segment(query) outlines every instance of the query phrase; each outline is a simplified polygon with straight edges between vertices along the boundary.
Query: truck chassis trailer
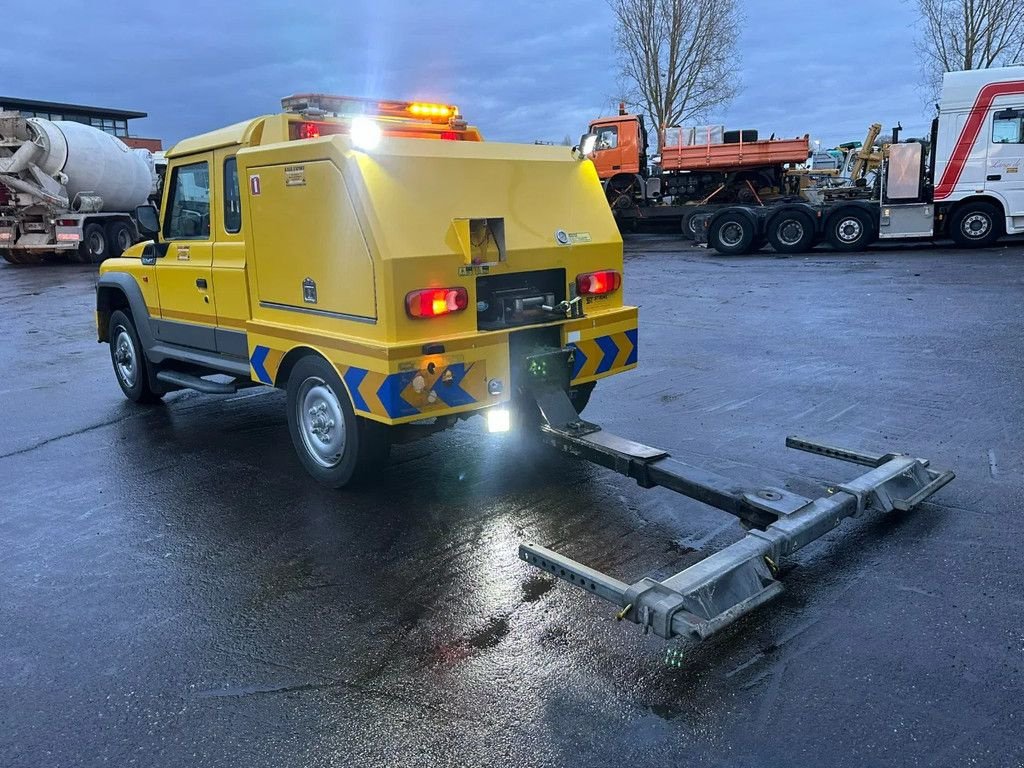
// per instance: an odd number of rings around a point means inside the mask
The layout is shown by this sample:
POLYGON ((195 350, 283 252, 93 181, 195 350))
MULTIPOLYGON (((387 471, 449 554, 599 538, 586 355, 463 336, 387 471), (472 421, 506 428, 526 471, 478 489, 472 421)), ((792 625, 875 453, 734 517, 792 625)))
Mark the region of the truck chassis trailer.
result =
POLYGON ((1024 234, 1024 65, 994 69, 947 73, 944 78, 943 97, 928 140, 899 141, 896 134, 884 153, 879 183, 868 199, 839 199, 822 203, 792 202, 755 205, 737 204, 703 214, 695 223, 698 241, 705 240, 720 253, 736 256, 756 250, 769 242, 778 253, 802 253, 823 241, 842 251, 861 250, 879 240, 932 239, 947 236, 963 248, 993 245, 1003 234, 1024 234))

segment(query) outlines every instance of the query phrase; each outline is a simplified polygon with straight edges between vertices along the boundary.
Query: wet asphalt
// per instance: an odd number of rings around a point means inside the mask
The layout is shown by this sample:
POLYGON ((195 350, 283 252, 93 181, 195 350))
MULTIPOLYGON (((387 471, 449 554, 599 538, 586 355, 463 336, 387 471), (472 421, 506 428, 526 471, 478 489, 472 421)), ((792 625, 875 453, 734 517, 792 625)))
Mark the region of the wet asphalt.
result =
POLYGON ((1024 244, 973 252, 919 247, 781 258, 765 253, 734 260, 682 246, 672 235, 638 235, 627 239, 626 299, 641 306, 640 369, 599 384, 586 415, 614 432, 664 448, 686 462, 808 494, 858 474, 858 468, 785 449, 784 437, 796 433, 870 451, 905 450, 957 471, 957 480, 914 512, 853 520, 783 564, 783 596, 701 646, 685 646, 682 669, 664 665, 665 642, 615 618, 612 607, 527 567, 516 558, 521 539, 545 544, 627 581, 670 574, 743 535, 731 517, 663 490, 643 490, 610 472, 485 434, 479 419, 418 443, 399 446, 377 487, 332 493, 310 483, 292 454, 281 392, 253 388, 222 398, 177 392, 157 407, 135 407, 122 397, 92 326, 94 269, 76 265, 0 269, 0 488, 0 766, 587 766, 1020 765, 1024 758, 1024 585, 1021 549, 1024 401, 1024 244))

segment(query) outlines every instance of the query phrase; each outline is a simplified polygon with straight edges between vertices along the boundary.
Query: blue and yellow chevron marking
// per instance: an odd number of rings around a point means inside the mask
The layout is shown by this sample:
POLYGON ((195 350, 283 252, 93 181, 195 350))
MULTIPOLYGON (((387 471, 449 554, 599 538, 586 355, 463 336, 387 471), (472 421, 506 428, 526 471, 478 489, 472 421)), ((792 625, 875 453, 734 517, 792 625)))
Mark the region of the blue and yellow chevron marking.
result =
POLYGON ((454 363, 448 366, 436 365, 432 373, 427 369, 385 374, 350 366, 343 375, 352 397, 356 410, 396 419, 421 415, 428 416, 434 411, 470 406, 488 399, 485 367, 482 361, 470 363, 454 363))
POLYGON ((589 339, 581 339, 573 344, 575 350, 572 376, 573 380, 604 375, 624 367, 637 364, 637 328, 589 339))
POLYGON ((256 345, 253 349, 250 359, 250 365, 256 379, 265 384, 273 386, 278 368, 283 357, 283 353, 262 345, 256 345))
MULTIPOLYGON (((386 374, 354 366, 337 366, 357 412, 393 419, 432 415, 435 411, 462 408, 489 401, 485 363, 481 360, 469 363, 461 362, 446 365, 435 363, 432 371, 428 368, 386 374)), ((273 385, 284 353, 262 345, 256 345, 252 351, 249 362, 255 379, 267 385, 273 385)))

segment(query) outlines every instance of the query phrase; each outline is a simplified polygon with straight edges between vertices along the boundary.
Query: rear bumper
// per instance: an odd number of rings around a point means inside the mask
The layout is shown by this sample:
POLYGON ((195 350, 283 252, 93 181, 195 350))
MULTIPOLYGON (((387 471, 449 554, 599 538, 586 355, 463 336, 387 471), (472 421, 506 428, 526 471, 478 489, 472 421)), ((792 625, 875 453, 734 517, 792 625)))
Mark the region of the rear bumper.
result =
MULTIPOLYGON (((477 411, 508 402, 512 395, 510 380, 515 361, 511 360, 510 335, 525 328, 480 333, 465 337, 437 340, 443 351, 426 355, 423 345, 381 345, 301 334, 265 323, 250 323, 247 329, 252 379, 265 384, 282 386, 281 364, 290 350, 299 346, 313 348, 335 365, 358 415, 390 425, 477 411)), ((585 384, 637 367, 637 307, 623 307, 560 323, 561 345, 575 347, 571 384, 585 384)))

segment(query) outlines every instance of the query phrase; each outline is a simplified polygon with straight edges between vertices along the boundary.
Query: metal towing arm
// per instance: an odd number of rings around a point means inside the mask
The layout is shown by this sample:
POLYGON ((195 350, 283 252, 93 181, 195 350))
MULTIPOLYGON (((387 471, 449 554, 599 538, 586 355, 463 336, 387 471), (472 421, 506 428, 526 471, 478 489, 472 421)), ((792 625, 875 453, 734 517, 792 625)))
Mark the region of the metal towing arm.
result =
MULTIPOLYGON (((790 437, 785 441, 788 447, 872 468, 861 476, 831 489, 829 494, 812 500, 779 488, 747 488, 732 480, 673 459, 667 452, 615 436, 580 418, 565 391, 564 382, 539 377, 527 385, 542 414, 541 434, 546 441, 566 452, 633 478, 642 488, 661 486, 737 516, 750 531, 744 538, 661 582, 647 577, 630 585, 532 542, 519 545, 521 559, 620 607, 617 617, 636 623, 666 639, 678 637, 703 640, 780 594, 782 585, 775 577, 782 559, 837 527, 844 519, 871 509, 909 511, 952 480, 954 472, 929 469, 929 461, 900 454, 871 455, 790 437)), ((572 352, 557 350, 531 357, 528 370, 559 370, 572 352)))

